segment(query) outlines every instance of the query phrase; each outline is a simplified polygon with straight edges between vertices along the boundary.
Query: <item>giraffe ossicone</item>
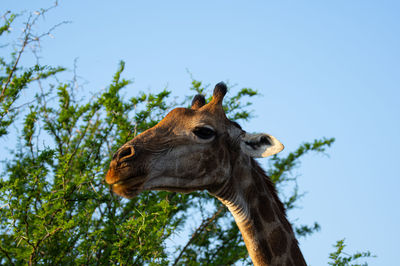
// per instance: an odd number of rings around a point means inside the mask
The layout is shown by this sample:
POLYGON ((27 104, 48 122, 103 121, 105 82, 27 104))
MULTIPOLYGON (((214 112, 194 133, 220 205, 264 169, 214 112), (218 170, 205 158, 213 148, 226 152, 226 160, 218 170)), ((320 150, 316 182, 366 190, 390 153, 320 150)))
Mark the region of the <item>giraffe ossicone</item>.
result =
POLYGON ((194 96, 191 108, 175 108, 155 126, 145 131, 126 143, 115 153, 106 176, 106 182, 112 186, 112 190, 118 195, 130 198, 145 190, 162 190, 187 193, 198 190, 206 190, 226 205, 232 214, 241 232, 250 256, 255 265, 306 265, 291 226, 287 219, 283 205, 279 199, 274 185, 259 165, 253 158, 266 157, 280 152, 284 146, 274 137, 265 133, 252 134, 246 132, 235 122, 228 120, 221 104, 227 91, 226 85, 220 81, 215 87, 212 100, 207 104, 203 95, 194 96))

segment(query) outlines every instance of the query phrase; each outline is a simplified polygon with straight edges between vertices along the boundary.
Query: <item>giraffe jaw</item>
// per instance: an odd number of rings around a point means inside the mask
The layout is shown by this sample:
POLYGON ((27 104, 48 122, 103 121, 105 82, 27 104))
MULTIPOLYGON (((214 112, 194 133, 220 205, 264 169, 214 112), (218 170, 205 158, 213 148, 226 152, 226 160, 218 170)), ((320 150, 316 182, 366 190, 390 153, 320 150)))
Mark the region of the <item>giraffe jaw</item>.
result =
POLYGON ((145 177, 141 177, 141 180, 137 181, 138 176, 133 178, 121 180, 109 185, 112 187, 112 191, 116 194, 123 197, 130 199, 135 197, 140 194, 143 190, 147 190, 166 191, 172 192, 189 193, 198 190, 205 190, 209 188, 207 186, 199 187, 201 186, 189 187, 183 187, 176 185, 177 186, 170 185, 166 185, 150 183, 146 182, 145 177))
POLYGON ((114 193, 120 196, 130 199, 135 197, 143 190, 139 189, 131 188, 127 189, 126 187, 118 185, 113 185, 112 190, 114 193))
POLYGON ((143 190, 156 190, 174 192, 190 193, 190 192, 209 189, 210 184, 213 179, 212 177, 205 177, 201 179, 193 177, 185 177, 185 178, 166 175, 161 175, 155 176, 150 177, 145 181, 143 186, 143 190))

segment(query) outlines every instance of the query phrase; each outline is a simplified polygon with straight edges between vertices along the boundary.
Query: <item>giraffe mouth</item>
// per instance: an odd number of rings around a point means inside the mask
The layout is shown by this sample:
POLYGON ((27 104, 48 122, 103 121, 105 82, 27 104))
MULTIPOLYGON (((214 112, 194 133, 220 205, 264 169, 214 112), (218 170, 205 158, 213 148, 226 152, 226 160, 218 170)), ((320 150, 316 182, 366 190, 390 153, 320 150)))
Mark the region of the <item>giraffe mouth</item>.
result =
POLYGON ((142 190, 143 185, 145 181, 145 176, 134 176, 136 177, 127 178, 122 180, 118 180, 118 181, 111 184, 110 185, 113 192, 118 195, 127 198, 132 198, 138 195, 142 190))
POLYGON ((128 198, 132 198, 139 194, 142 189, 143 185, 145 182, 147 174, 141 169, 133 169, 130 167, 125 167, 119 168, 115 167, 111 167, 107 173, 105 180, 110 186, 111 190, 116 194, 123 197, 128 198))

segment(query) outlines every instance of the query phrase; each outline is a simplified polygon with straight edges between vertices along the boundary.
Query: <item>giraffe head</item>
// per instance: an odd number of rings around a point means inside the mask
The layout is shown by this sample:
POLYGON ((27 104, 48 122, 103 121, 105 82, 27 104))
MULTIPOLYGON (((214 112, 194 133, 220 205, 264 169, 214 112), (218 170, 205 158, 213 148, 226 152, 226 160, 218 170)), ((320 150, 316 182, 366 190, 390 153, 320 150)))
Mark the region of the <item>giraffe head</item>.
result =
POLYGON ((188 192, 207 189, 211 192, 216 190, 220 186, 229 181, 232 167, 239 156, 258 157, 265 157, 278 153, 283 149, 283 145, 274 137, 265 133, 253 134, 246 133, 238 124, 229 120, 226 116, 221 103, 227 91, 226 85, 221 82, 215 86, 212 100, 207 105, 204 96, 196 95, 193 100, 191 108, 175 108, 155 126, 147 130, 122 146, 113 156, 106 178, 106 182, 111 185, 116 194, 129 198, 135 196, 143 190, 163 190, 179 192, 188 192))

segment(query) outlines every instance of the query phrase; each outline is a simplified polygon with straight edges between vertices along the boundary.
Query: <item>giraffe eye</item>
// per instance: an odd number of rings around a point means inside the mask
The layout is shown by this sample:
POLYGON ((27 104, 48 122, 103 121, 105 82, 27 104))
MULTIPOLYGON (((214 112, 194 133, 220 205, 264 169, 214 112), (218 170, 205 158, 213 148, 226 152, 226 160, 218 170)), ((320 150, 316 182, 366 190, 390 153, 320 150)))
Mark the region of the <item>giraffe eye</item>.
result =
POLYGON ((215 131, 212 129, 208 127, 198 127, 194 129, 193 132, 196 136, 202 139, 209 139, 215 136, 215 131))

